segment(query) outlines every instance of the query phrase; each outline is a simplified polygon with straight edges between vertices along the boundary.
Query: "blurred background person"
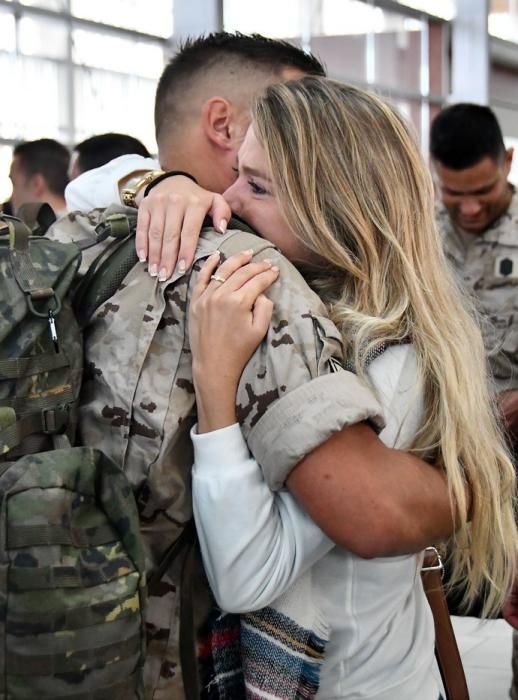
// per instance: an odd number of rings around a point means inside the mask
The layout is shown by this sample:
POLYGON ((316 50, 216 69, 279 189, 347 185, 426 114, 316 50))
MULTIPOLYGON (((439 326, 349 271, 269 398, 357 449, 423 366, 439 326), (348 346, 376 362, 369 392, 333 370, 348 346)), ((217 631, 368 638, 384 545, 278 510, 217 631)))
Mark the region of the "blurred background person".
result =
POLYGON ((513 148, 506 149, 498 121, 490 108, 476 104, 462 103, 447 107, 438 114, 431 126, 430 148, 433 167, 440 201, 437 208, 437 219, 447 255, 462 283, 475 298, 481 315, 485 343, 501 410, 505 421, 511 446, 515 447, 518 435, 518 315, 516 311, 518 299, 518 196, 513 185, 508 180, 513 158, 513 148))
POLYGON ((15 214, 22 204, 34 202, 46 202, 51 206, 57 218, 66 213, 66 206, 64 196, 65 188, 68 182, 68 172, 70 157, 68 149, 58 141, 51 139, 43 138, 38 140, 22 142, 15 146, 9 175, 12 183, 12 191, 11 200, 12 208, 15 214))
POLYGON ((69 174, 69 179, 73 180, 84 172, 101 166, 119 156, 129 154, 136 154, 147 158, 151 156, 144 144, 138 139, 126 134, 110 132, 93 136, 75 145, 70 163, 69 174))

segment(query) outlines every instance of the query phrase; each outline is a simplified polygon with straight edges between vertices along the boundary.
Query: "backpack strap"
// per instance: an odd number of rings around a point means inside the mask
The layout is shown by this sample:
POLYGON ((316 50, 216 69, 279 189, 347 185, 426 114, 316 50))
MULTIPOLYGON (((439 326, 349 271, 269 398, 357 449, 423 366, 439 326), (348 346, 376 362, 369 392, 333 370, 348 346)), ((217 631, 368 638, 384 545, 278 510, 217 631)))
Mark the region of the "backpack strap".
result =
MULTIPOLYGON (((96 226, 96 240, 79 241, 75 244, 82 249, 92 246, 108 237, 115 239, 98 255, 77 287, 73 301, 74 310, 81 328, 86 326, 97 309, 115 293, 128 273, 138 262, 134 240, 137 222, 137 212, 126 211, 122 212, 110 213, 96 226)), ((245 247, 256 249, 258 242, 257 235, 251 236, 254 232, 243 220, 233 216, 228 223, 228 229, 239 229, 246 238, 232 236, 219 248, 228 256, 241 251, 245 247)), ((202 227, 212 226, 212 220, 206 217, 202 227)), ((258 251, 272 246, 266 242, 262 242, 258 251)))
POLYGON ((48 203, 34 202, 28 202, 20 206, 16 213, 18 218, 22 220, 27 225, 31 231, 31 235, 38 236, 44 235, 50 227, 56 220, 56 216, 52 208, 48 203))
POLYGON ((162 578, 172 563, 186 547, 196 541, 196 533, 194 519, 190 519, 185 525, 180 535, 165 553, 159 565, 156 570, 150 578, 148 582, 148 590, 151 595, 155 594, 156 590, 159 585, 162 578))
POLYGON ((24 292, 29 309, 34 315, 44 318, 50 317, 51 314, 57 315, 61 309, 61 301, 53 289, 46 284, 33 264, 30 256, 29 241, 32 233, 29 227, 18 218, 3 216, 3 220, 7 225, 9 232, 9 260, 13 275, 22 291, 24 292), (39 312, 35 307, 33 303, 43 301, 48 302, 52 299, 52 307, 39 312))
POLYGON ((159 595, 159 587, 161 579, 173 562, 182 555, 180 592, 181 598, 180 609, 179 644, 183 686, 186 700, 196 700, 200 698, 198 674, 198 663, 195 625, 194 620, 194 607, 192 581, 191 576, 197 541, 194 519, 193 518, 185 525, 181 534, 169 548, 164 555, 162 561, 148 582, 148 595, 159 595))
MULTIPOLYGON (((34 434, 57 435, 64 432, 71 424, 71 413, 74 414, 78 403, 72 401, 66 403, 67 396, 63 395, 63 405, 56 405, 40 411, 19 417, 16 421, 10 423, 0 430, 0 455, 5 454, 22 443, 24 439, 34 434)), ((68 395, 72 398, 72 392, 68 395)))

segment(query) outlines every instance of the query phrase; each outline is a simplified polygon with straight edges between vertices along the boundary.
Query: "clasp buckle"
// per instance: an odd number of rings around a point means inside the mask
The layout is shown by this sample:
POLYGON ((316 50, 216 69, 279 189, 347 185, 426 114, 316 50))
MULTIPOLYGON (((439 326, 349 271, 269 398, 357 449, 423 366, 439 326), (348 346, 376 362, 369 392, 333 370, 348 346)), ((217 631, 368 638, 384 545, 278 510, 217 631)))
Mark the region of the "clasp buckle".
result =
POLYGON ((64 434, 69 424, 70 416, 70 408, 68 404, 62 404, 52 408, 41 410, 42 432, 47 435, 58 434, 64 434))
POLYGON ((441 575, 441 578, 443 578, 444 572, 444 565, 441 557, 436 547, 430 546, 425 548, 425 552, 422 569, 421 570, 422 572, 431 571, 440 571, 441 575))

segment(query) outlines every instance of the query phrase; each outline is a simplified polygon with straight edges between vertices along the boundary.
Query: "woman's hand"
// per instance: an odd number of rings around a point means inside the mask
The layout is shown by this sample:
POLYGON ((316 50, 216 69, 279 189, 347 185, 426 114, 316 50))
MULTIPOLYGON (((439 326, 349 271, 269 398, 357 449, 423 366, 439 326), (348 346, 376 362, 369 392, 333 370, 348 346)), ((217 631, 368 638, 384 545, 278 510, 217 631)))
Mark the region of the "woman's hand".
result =
POLYGON ((224 233, 232 212, 221 195, 203 189, 186 177, 174 176, 165 179, 154 187, 146 197, 137 196, 138 218, 135 243, 138 257, 142 261, 148 259, 150 274, 163 281, 171 277, 176 265, 181 272, 191 267, 204 218, 208 215, 212 217, 216 230, 224 233))
POLYGON ((270 261, 251 262, 252 251, 245 251, 230 258, 220 265, 219 253, 212 255, 201 270, 198 281, 193 291, 189 314, 189 332, 191 349, 193 356, 193 375, 198 407, 198 429, 201 434, 236 423, 235 400, 240 376, 249 359, 266 334, 271 319, 273 303, 262 294, 277 278, 279 271, 270 261))

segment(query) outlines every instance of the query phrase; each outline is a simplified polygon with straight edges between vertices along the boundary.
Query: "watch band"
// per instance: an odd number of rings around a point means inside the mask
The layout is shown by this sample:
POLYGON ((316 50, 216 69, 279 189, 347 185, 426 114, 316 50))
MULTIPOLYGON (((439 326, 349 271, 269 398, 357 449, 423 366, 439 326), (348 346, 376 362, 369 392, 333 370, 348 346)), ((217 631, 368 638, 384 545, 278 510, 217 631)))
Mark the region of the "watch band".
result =
POLYGON ((164 172, 160 175, 152 180, 145 188, 144 197, 148 196, 149 193, 153 187, 154 187, 164 180, 171 177, 178 176, 182 176, 187 178, 191 180, 196 184, 198 184, 196 178, 188 172, 174 170, 176 171, 170 171, 164 172))
POLYGON ((145 187, 155 179, 163 175, 163 171, 158 170, 147 171, 144 175, 139 175, 137 179, 132 182, 126 183, 126 186, 121 191, 121 199, 124 205, 134 208, 137 208, 135 197, 142 188, 145 187))

